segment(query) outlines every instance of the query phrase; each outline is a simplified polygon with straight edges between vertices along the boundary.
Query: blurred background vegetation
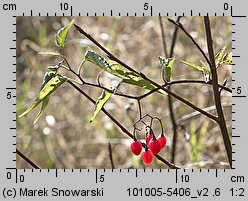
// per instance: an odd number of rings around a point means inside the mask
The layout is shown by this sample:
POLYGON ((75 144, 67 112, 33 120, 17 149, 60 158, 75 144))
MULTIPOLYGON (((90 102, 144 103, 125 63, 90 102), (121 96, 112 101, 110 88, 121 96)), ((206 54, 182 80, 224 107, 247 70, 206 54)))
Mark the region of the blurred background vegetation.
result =
MULTIPOLYGON (((67 84, 63 84, 52 96, 44 114, 37 124, 32 125, 39 107, 27 115, 17 120, 17 147, 32 160, 43 168, 111 168, 108 146, 109 141, 112 147, 113 160, 115 168, 144 168, 141 157, 132 155, 129 147, 132 140, 116 127, 112 121, 101 112, 92 123, 89 123, 94 107, 90 102, 67 84)), ((33 101, 37 97, 47 66, 56 64, 59 60, 55 57, 38 55, 39 51, 58 50, 54 42, 56 33, 59 28, 68 24, 72 19, 87 32, 114 54, 123 61, 139 70, 157 82, 162 83, 160 66, 158 56, 164 55, 158 17, 17 17, 17 115, 21 114, 33 101)), ((201 114, 194 118, 186 120, 181 118, 195 111, 173 98, 173 104, 176 120, 180 120, 175 162, 176 164, 185 168, 228 168, 227 159, 221 134, 218 125, 201 114)), ((173 70, 173 80, 188 79, 198 79, 203 80, 201 73, 193 70, 180 62, 182 59, 200 66, 200 60, 204 60, 190 40, 180 30, 175 48, 174 55, 176 59, 173 70)), ((171 125, 167 101, 168 96, 155 93, 141 101, 143 114, 148 113, 153 116, 157 116, 162 119, 168 144, 160 155, 166 159, 171 160, 172 123, 171 125)), ((113 96, 104 107, 132 133, 133 127, 133 121, 138 119, 137 102, 121 97, 113 96)), ((72 27, 68 35, 68 39, 64 53, 75 71, 82 60, 86 51, 91 49, 105 56, 99 49, 72 27)), ((214 105, 213 96, 211 85, 197 84, 172 85, 171 90, 201 108, 206 108, 214 105)), ((211 17, 211 22, 215 53, 227 45, 229 52, 231 49, 231 17, 211 17)), ((203 21, 202 17, 185 17, 180 20, 184 26, 207 53, 203 21)), ((231 136, 231 94, 223 90, 222 99, 228 130, 231 136)), ((82 77, 88 81, 95 83, 99 68, 89 63, 83 69, 82 77)), ((219 83, 223 83, 228 78, 227 86, 231 89, 231 66, 225 65, 218 69, 219 83)), ((174 27, 164 16, 163 21, 166 37, 167 45, 169 48, 174 27)), ((147 91, 134 86, 123 85, 119 88, 123 93, 139 95, 147 91)), ((104 73, 101 77, 101 81, 106 87, 116 86, 118 82, 114 77, 104 73)), ((82 88, 91 96, 97 99, 101 93, 101 90, 84 86, 82 88)), ((17 156, 17 168, 31 168, 26 162, 17 156)), ((147 168, 168 168, 164 164, 155 159, 153 164, 147 168)), ((160 134, 159 125, 153 125, 156 136, 160 134)), ((139 137, 144 139, 144 134, 140 133, 139 137)), ((60 73, 69 76, 67 72, 60 73)), ((215 115, 215 109, 211 112, 215 115)))

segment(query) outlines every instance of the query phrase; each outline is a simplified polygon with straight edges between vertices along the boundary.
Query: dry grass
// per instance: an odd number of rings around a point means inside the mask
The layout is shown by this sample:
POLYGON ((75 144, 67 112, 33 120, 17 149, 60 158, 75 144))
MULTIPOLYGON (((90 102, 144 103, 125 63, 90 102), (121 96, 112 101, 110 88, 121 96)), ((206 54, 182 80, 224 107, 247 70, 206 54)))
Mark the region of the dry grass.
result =
MULTIPOLYGON (((108 150, 108 141, 112 146, 114 163, 116 168, 145 168, 139 157, 134 157, 129 149, 130 139, 123 133, 101 112, 91 124, 89 122, 94 106, 66 83, 54 93, 44 115, 34 127, 32 123, 37 113, 38 109, 17 121, 17 147, 43 168, 111 168, 108 150), (56 119, 53 125, 52 119, 56 119)), ((161 73, 158 56, 163 55, 162 41, 159 24, 157 17, 75 17, 75 22, 124 62, 134 67, 156 81, 162 84, 161 73)), ((52 57, 46 57, 38 55, 38 51, 51 50, 57 50, 54 41, 54 35, 59 28, 69 23, 72 18, 66 17, 17 17, 17 115, 24 111, 38 95, 43 76, 48 65, 56 64, 58 60, 52 57)), ((218 124, 201 115, 180 124, 176 156, 176 164, 186 167, 199 168, 226 168, 227 158, 218 124)), ((176 60, 173 71, 173 80, 188 79, 203 79, 201 74, 182 64, 179 60, 185 60, 200 65, 200 60, 204 60, 196 48, 183 33, 179 31, 179 36, 175 48, 175 55, 176 60)), ((160 117, 163 121, 167 137, 169 141, 167 148, 160 154, 165 158, 170 160, 172 133, 172 127, 168 112, 167 97, 155 93, 142 101, 143 112, 151 115, 160 117)), ((201 108, 205 108, 214 105, 212 90, 210 86, 198 84, 173 85, 173 91, 201 108)), ((113 96, 105 106, 108 111, 132 133, 132 119, 137 119, 137 105, 134 101, 124 98, 113 96), (131 112, 127 114, 126 106, 130 106, 131 112)), ((69 40, 64 53, 75 70, 87 50, 92 49, 102 54, 98 49, 72 27, 68 36, 69 40)), ((212 17, 212 28, 214 43, 214 48, 216 52, 226 45, 231 49, 231 17, 212 17)), ((202 17, 185 17, 181 20, 185 27, 195 38, 202 48, 206 51, 206 44, 202 17)), ((231 95, 223 91, 222 96, 223 103, 228 103, 224 110, 229 133, 231 134, 231 106, 231 95)), ((177 100, 173 99, 175 114, 177 120, 194 111, 190 108, 177 100)), ((89 81, 94 82, 100 68, 87 63, 83 71, 83 77, 89 81)), ((228 77, 227 87, 231 88, 231 66, 223 66, 218 69, 220 84, 228 77)), ((163 17, 164 26, 166 34, 167 46, 170 46, 171 36, 175 27, 163 17)), ((124 85, 119 89, 128 94, 142 95, 145 91, 133 86, 124 85)), ((116 79, 106 73, 101 76, 102 83, 108 87, 116 85, 116 79)), ((83 87, 88 94, 96 99, 102 91, 93 88, 83 87)), ((31 168, 26 162, 17 157, 17 168, 31 168)), ((163 164, 156 160, 149 168, 168 168, 163 164)), ((155 133, 159 133, 159 126, 155 127, 155 133)))

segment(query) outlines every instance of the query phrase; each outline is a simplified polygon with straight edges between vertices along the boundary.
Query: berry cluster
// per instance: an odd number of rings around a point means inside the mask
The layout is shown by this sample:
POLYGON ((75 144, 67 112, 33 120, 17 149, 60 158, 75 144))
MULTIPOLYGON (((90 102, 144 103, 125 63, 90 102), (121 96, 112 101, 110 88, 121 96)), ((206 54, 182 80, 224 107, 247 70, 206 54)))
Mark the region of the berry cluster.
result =
POLYGON ((145 151, 143 152, 141 156, 143 161, 147 166, 151 164, 153 160, 154 155, 159 153, 166 145, 166 138, 163 133, 157 138, 156 137, 151 128, 149 134, 147 132, 146 136, 145 143, 143 143, 135 138, 134 137, 134 142, 132 142, 130 147, 133 154, 138 155, 141 153, 142 149, 142 144, 145 148, 145 151))

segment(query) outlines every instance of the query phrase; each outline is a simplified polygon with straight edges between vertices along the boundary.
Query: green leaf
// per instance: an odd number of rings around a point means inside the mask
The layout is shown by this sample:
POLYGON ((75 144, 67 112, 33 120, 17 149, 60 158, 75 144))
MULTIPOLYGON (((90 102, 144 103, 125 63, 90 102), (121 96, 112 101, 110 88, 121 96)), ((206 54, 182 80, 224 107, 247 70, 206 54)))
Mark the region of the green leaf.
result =
POLYGON ((114 71, 112 70, 110 65, 107 61, 106 59, 99 55, 94 52, 95 51, 90 50, 88 51, 87 51, 84 57, 84 61, 81 63, 85 63, 83 62, 88 61, 96 65, 105 71, 110 73, 114 75, 116 75, 114 71))
POLYGON ((202 68, 204 72, 205 73, 210 73, 210 69, 209 65, 204 62, 201 60, 200 61, 202 65, 201 69, 202 68))
POLYGON ((225 64, 230 65, 232 64, 232 52, 225 54, 225 56, 224 56, 222 61, 221 64, 225 64))
POLYGON ((111 74, 120 78, 126 79, 124 78, 126 78, 130 79, 129 75, 131 75, 135 76, 136 74, 127 70, 126 68, 120 65, 115 63, 113 64, 109 64, 107 60, 101 56, 95 53, 94 51, 90 50, 88 51, 87 51, 84 58, 84 62, 83 63, 86 61, 88 61, 96 65, 105 71, 111 74))
MULTIPOLYGON (((123 82, 126 83, 133 85, 135 85, 145 89, 152 90, 156 88, 155 86, 148 81, 141 77, 137 74, 133 72, 129 71, 124 67, 119 64, 115 63, 114 63, 110 65, 111 69, 114 73, 111 74, 118 76, 116 77, 122 78, 123 82)), ((165 92, 161 90, 159 90, 159 93, 165 94, 165 92)))
POLYGON ((69 25, 66 26, 60 29, 59 30, 56 35, 56 41, 57 45, 61 47, 62 48, 64 48, 65 40, 68 32, 72 25, 73 25, 74 21, 73 19, 69 24, 69 25))
MULTIPOLYGON (((50 98, 50 95, 45 98, 44 99, 42 102, 42 104, 41 108, 38 113, 33 124, 36 124, 41 116, 45 110, 50 98)), ((41 91, 47 83, 54 77, 56 72, 46 72, 46 74, 44 76, 41 88, 41 91)))
POLYGON ((215 62, 216 68, 218 68, 222 60, 224 54, 227 47, 228 46, 224 46, 215 56, 215 62))
POLYGON ((27 114, 31 111, 41 102, 48 96, 53 92, 66 81, 67 81, 68 78, 58 74, 52 73, 54 72, 49 72, 48 74, 49 76, 45 76, 45 77, 42 84, 41 90, 38 97, 36 99, 30 107, 19 116, 20 117, 21 117, 27 114), (49 77, 50 75, 52 77, 49 77))
MULTIPOLYGON (((126 83, 134 85, 147 89, 152 90, 156 88, 156 87, 146 80, 135 73, 130 71, 124 67, 119 64, 115 63, 110 64, 106 59, 99 55, 94 52, 95 51, 90 50, 86 52, 83 63, 86 61, 88 61, 96 65, 105 71, 113 75, 122 79, 123 79, 123 82, 126 83)), ((159 90, 159 93, 163 93, 164 94, 165 92, 161 90, 159 90)))
POLYGON ((170 82, 172 79, 172 69, 175 59, 176 58, 165 58, 161 56, 159 58, 161 66, 162 64, 164 79, 168 82, 170 82))
POLYGON ((90 118, 90 122, 92 122, 100 111, 104 105, 109 99, 111 96, 113 94, 108 91, 104 90, 103 91, 101 95, 98 99, 95 106, 93 115, 91 119, 90 118))
POLYGON ((34 124, 36 124, 38 121, 40 117, 41 117, 45 110, 48 104, 50 97, 50 95, 49 95, 43 99, 41 107, 33 123, 34 124))
POLYGON ((185 64, 190 67, 191 67, 196 70, 202 72, 204 72, 203 68, 199 66, 197 66, 194 64, 192 64, 188 62, 182 60, 181 62, 185 64))
POLYGON ((39 52, 40 55, 46 55, 57 56, 61 56, 62 58, 62 55, 60 53, 51 51, 48 51, 44 52, 39 52))

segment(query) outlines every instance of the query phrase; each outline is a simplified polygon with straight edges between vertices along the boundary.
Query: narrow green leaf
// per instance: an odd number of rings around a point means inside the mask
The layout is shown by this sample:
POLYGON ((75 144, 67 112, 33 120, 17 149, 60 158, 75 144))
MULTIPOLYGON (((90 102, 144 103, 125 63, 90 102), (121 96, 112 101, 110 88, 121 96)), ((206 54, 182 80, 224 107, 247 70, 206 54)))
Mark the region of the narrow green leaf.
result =
POLYGON ((216 68, 218 68, 222 60, 224 54, 227 47, 228 46, 224 46, 215 56, 215 62, 216 68))
POLYGON ((182 60, 181 62, 185 64, 190 67, 191 67, 196 70, 202 72, 204 72, 204 70, 199 66, 194 65, 196 64, 192 64, 188 62, 182 60))
POLYGON ((230 53, 225 54, 225 56, 224 56, 222 61, 221 64, 225 64, 230 65, 232 64, 232 52, 228 52, 230 53))
POLYGON ((69 78, 67 78, 63 76, 58 74, 54 74, 53 72, 48 72, 52 74, 49 75, 53 75, 51 79, 46 83, 46 82, 44 79, 42 86, 42 88, 39 94, 39 95, 30 107, 19 116, 20 117, 21 117, 27 114, 31 111, 41 102, 48 96, 53 92, 67 80, 69 78))
MULTIPOLYGON (((135 73, 128 70, 124 67, 119 64, 115 63, 110 64, 106 59, 99 55, 94 52, 95 51, 90 50, 86 52, 85 56, 84 60, 85 59, 83 63, 86 61, 88 61, 96 65, 105 71, 113 75, 122 79, 123 79, 123 82, 141 87, 147 89, 152 90, 156 88, 156 87, 149 82, 144 79, 135 73)), ((159 90, 159 93, 163 93, 164 94, 165 92, 161 90, 159 90)))
MULTIPOLYGON (((50 95, 45 98, 44 99, 42 102, 42 104, 40 110, 35 119, 33 124, 36 124, 41 116, 45 110, 50 98, 50 95)), ((41 91, 47 83, 56 75, 54 74, 58 72, 52 71, 54 72, 46 72, 46 74, 44 76, 43 81, 41 85, 41 91)), ((48 68, 49 70, 49 67, 48 68)))
POLYGON ((111 96, 113 94, 105 90, 104 89, 101 95, 98 99, 95 106, 93 115, 91 119, 90 118, 90 122, 92 122, 100 111, 104 105, 109 99, 111 96))
MULTIPOLYGON (((45 98, 44 99, 42 102, 42 104, 41 108, 38 113, 33 124, 36 124, 41 116, 45 110, 50 98, 50 95, 45 98)), ((56 72, 46 72, 46 74, 44 76, 41 88, 41 91, 47 83, 54 77, 56 72)))
POLYGON ((49 95, 43 99, 41 107, 33 123, 34 124, 36 124, 38 121, 40 117, 41 117, 45 110, 48 104, 50 97, 50 95, 49 95))
MULTIPOLYGON (((126 68, 116 63, 114 63, 110 65, 111 69, 114 73, 111 74, 118 76, 116 77, 122 78, 124 83, 126 83, 138 86, 145 89, 152 90, 156 88, 155 86, 148 81, 136 74, 136 73, 128 71, 126 68)), ((165 94, 165 92, 161 90, 160 90, 157 92, 164 94, 165 94)))
POLYGON ((48 51, 44 52, 39 52, 40 55, 45 55, 58 56, 62 56, 60 53, 51 51, 48 51))
POLYGON ((56 35, 56 42, 59 47, 64 48, 65 40, 68 32, 72 25, 73 25, 74 21, 73 19, 69 24, 69 25, 66 26, 60 29, 59 30, 56 35))
POLYGON ((210 69, 209 65, 204 62, 201 60, 200 61, 202 65, 202 67, 201 67, 205 73, 210 73, 210 69))
POLYGON ((165 58, 161 56, 160 55, 159 59, 161 66, 162 64, 164 79, 168 82, 170 82, 172 79, 172 70, 175 59, 176 58, 165 58))

